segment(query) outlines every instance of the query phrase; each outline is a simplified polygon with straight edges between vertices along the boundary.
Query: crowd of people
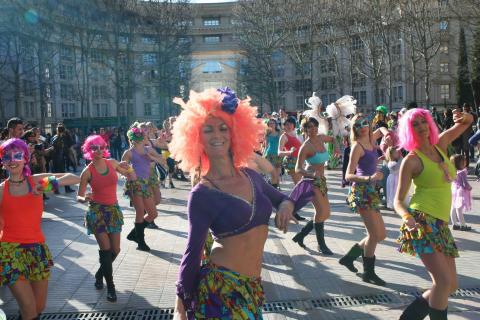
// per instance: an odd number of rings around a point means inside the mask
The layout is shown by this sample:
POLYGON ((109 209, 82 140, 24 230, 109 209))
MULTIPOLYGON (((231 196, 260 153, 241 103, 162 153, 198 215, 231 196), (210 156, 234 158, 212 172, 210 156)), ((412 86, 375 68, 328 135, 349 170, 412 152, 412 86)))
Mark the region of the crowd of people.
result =
POLYGON ((352 272, 357 273, 356 260, 362 256, 363 270, 359 275, 364 282, 385 287, 387 281, 375 272, 377 244, 386 239, 386 231, 380 208, 394 209, 402 218, 398 240, 399 251, 419 257, 432 279, 432 286, 406 308, 400 319, 447 319, 448 297, 457 287, 455 263, 458 251, 448 224, 451 218, 453 230, 470 231, 463 214, 472 208, 471 187, 467 178, 469 161, 480 135, 473 130, 474 118, 468 105, 446 112, 442 119, 435 110, 429 111, 412 104, 398 112, 389 112, 385 106, 378 106, 373 115, 356 114, 354 98, 346 96, 324 108, 315 92, 306 103, 311 109, 294 117, 283 112, 259 115, 248 99, 239 99, 230 88, 191 92, 189 100, 175 99, 182 109, 179 115, 166 120, 159 131, 152 122, 133 123, 127 131, 116 129, 93 132, 85 138, 59 124, 53 136, 43 136, 38 128, 30 128, 18 118, 12 118, 3 133, 0 148, 3 181, 0 186, 0 285, 8 286, 18 303, 22 319, 37 319, 45 306, 49 276, 53 262, 40 226, 43 204, 49 191, 58 192, 61 185, 67 193, 75 191, 69 185, 79 184, 76 200, 88 204, 85 216, 86 233, 94 235, 98 244, 100 266, 95 274, 93 284, 97 291, 107 287, 107 301, 117 301, 112 264, 120 252, 123 215, 116 195, 121 192, 128 196, 135 213, 135 221, 126 239, 136 242, 138 251, 150 251, 144 228, 156 228, 157 207, 161 202, 161 190, 167 180, 170 188, 175 188, 172 178, 187 180, 183 172, 189 173, 192 186, 187 205, 189 219, 187 246, 180 265, 175 312, 175 319, 261 319, 264 296, 261 279, 262 258, 272 209, 276 211, 274 222, 279 231, 287 232, 289 223, 307 220, 297 213, 308 203, 313 203, 314 215, 291 240, 306 249, 304 239, 314 230, 320 253, 327 256, 334 255, 325 242, 326 226, 331 214, 325 170, 342 167, 342 186, 348 187, 347 206, 362 219, 367 235, 355 243, 338 262, 352 272), (118 190, 118 174, 126 177, 125 190, 118 190), (288 189, 280 182, 288 176, 292 179, 293 187, 288 189), (83 167, 80 176, 74 175, 81 162, 83 167), (412 195, 409 190, 412 182, 415 187, 412 195))

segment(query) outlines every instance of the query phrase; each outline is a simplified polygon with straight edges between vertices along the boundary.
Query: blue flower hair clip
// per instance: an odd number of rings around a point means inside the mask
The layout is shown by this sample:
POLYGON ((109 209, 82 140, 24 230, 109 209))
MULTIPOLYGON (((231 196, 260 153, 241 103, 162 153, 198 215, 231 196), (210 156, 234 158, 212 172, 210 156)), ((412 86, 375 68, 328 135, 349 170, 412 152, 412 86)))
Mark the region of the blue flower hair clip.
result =
POLYGON ((220 88, 216 90, 223 94, 224 94, 224 96, 222 102, 222 110, 230 114, 234 114, 238 106, 239 99, 237 97, 234 91, 228 87, 223 87, 225 88, 220 88))

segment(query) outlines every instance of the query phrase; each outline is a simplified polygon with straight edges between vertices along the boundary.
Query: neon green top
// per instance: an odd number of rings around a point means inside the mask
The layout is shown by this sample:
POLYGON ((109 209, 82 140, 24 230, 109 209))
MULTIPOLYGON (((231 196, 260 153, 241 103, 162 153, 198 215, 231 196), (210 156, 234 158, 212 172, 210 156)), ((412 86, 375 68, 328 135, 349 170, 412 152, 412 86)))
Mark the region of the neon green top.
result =
MULTIPOLYGON (((423 170, 420 175, 413 179, 414 191, 409 207, 421 211, 441 220, 448 222, 450 213, 451 203, 451 183, 446 180, 444 172, 439 163, 434 162, 421 152, 417 150, 413 151, 418 155, 422 162, 423 166, 423 170)), ((436 145, 435 147, 441 155, 448 168, 449 174, 453 179, 456 175, 456 171, 454 166, 445 154, 436 145)))

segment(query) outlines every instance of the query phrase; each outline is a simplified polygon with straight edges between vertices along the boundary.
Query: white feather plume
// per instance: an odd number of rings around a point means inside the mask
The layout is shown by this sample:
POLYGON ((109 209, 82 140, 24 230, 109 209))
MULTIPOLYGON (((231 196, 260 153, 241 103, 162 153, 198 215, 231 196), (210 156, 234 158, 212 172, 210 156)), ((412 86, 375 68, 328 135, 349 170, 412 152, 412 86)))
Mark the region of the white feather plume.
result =
POLYGON ((332 119, 332 130, 334 136, 347 136, 348 134, 347 126, 350 126, 350 121, 345 117, 351 114, 355 114, 356 110, 356 100, 351 96, 346 95, 338 99, 335 103, 329 104, 326 108, 327 113, 332 119))
POLYGON ((303 112, 303 115, 309 118, 311 117, 316 119, 319 123, 319 127, 318 130, 319 134, 327 134, 328 132, 328 121, 320 114, 321 110, 321 108, 323 105, 321 100, 316 94, 316 92, 313 92, 311 97, 305 100, 305 104, 312 110, 307 110, 303 112))

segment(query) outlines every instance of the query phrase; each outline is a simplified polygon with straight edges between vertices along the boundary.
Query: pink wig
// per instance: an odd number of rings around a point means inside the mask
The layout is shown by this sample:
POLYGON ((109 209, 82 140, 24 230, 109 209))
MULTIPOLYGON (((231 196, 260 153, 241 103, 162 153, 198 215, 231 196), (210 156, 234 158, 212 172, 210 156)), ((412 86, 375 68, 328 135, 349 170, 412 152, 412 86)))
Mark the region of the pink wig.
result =
POLYGON ((84 143, 81 148, 83 153, 83 157, 88 160, 92 160, 93 158, 93 153, 90 149, 90 146, 93 145, 104 146, 105 148, 103 152, 103 157, 106 158, 110 157, 110 155, 109 150, 108 150, 106 141, 99 135, 92 135, 88 137, 87 137, 84 143))
POLYGON ((429 129, 429 140, 430 144, 435 145, 439 142, 439 131, 429 111, 425 109, 417 108, 409 110, 403 114, 399 121, 398 130, 398 134, 400 142, 401 147, 408 151, 413 151, 419 147, 419 142, 414 132, 412 125, 413 120, 418 117, 422 117, 427 121, 429 129))
POLYGON ((25 163, 24 165, 23 172, 22 172, 24 176, 29 176, 31 175, 31 171, 29 166, 30 156, 29 150, 27 145, 23 140, 15 138, 11 138, 3 142, 0 146, 0 159, 4 154, 14 150, 16 150, 20 151, 24 153, 24 159, 25 163))
POLYGON ((212 88, 199 93, 191 91, 189 101, 185 103, 182 99, 176 97, 173 101, 181 106, 183 110, 174 124, 172 131, 173 135, 171 143, 169 145, 169 150, 175 160, 180 161, 179 165, 183 170, 192 172, 193 170, 200 169, 200 174, 206 174, 210 168, 210 163, 201 140, 201 129, 208 117, 216 117, 222 119, 230 129, 231 137, 231 152, 233 159, 233 163, 236 168, 247 166, 248 160, 252 158, 255 150, 259 149, 260 143, 260 138, 264 132, 265 126, 260 119, 256 119, 257 108, 250 105, 250 98, 242 100, 238 99, 238 106, 233 113, 228 113, 222 110, 222 102, 226 95, 217 90, 212 88))

